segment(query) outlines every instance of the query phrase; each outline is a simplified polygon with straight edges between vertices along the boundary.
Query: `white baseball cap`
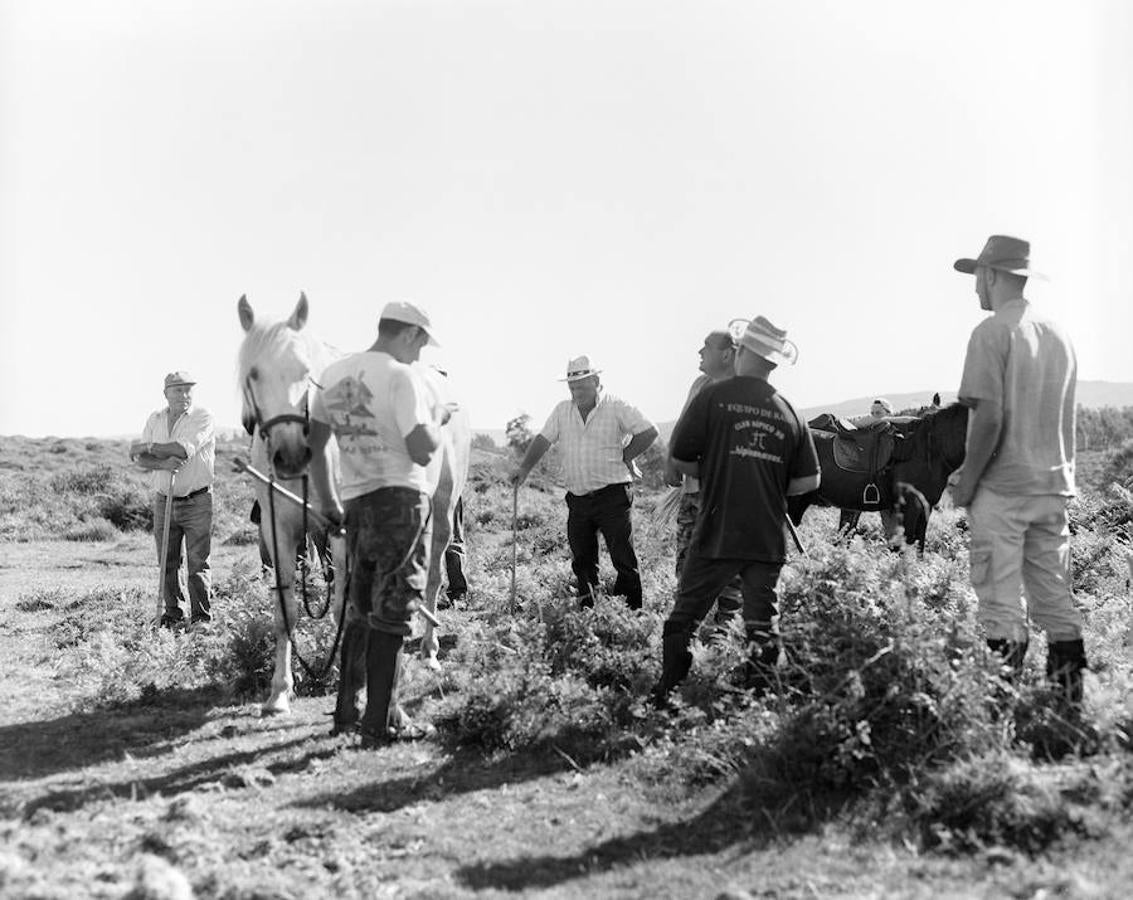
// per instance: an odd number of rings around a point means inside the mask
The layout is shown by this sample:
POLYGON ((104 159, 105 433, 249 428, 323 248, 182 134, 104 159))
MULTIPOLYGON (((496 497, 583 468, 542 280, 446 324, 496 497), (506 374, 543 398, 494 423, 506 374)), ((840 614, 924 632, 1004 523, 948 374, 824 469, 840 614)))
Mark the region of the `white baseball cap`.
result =
POLYGON ((428 335, 428 344, 434 346, 440 346, 434 335, 433 328, 427 314, 419 307, 409 301, 391 301, 385 305, 378 320, 392 320, 419 327, 428 335))

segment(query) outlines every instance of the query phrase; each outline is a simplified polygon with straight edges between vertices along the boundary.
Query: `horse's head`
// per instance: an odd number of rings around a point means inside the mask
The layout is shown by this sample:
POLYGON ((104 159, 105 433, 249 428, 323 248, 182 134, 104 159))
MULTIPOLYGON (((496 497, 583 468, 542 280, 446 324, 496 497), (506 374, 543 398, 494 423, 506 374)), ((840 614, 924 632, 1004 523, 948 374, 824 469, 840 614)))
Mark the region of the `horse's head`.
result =
POLYGON ((317 377, 314 342, 302 332, 308 316, 308 301, 302 293, 295 309, 285 322, 257 322, 251 306, 243 295, 238 302, 239 319, 245 333, 238 357, 238 379, 243 398, 242 421, 249 434, 257 430, 267 446, 270 461, 279 477, 297 476, 304 470, 310 458, 308 439, 308 401, 311 378, 317 377))

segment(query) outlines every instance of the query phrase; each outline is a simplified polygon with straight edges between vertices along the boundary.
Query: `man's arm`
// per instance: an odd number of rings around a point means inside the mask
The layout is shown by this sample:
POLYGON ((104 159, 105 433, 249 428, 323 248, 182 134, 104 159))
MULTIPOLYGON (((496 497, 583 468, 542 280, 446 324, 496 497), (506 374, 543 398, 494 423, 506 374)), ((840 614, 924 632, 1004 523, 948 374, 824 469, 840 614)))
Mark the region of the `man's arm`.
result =
POLYGON ((632 436, 630 442, 624 447, 622 455, 623 461, 627 466, 638 456, 651 446, 658 436, 657 428, 652 426, 645 430, 632 436))
POLYGON ((981 477, 998 449, 1003 423, 1002 405, 997 401, 985 399, 964 399, 965 404, 970 407, 967 443, 964 461, 959 481, 952 491, 953 504, 964 508, 972 502, 981 477))
POLYGON ((309 442, 312 455, 310 465, 311 479, 317 494, 326 500, 328 516, 340 526, 344 520, 344 512, 331 477, 328 449, 329 440, 332 434, 330 425, 316 419, 310 419, 309 442))
POLYGON ((786 494, 792 496, 808 493, 817 490, 820 484, 820 473, 816 473, 812 475, 789 479, 786 494))
POLYGON ((438 406, 434 414, 436 417, 432 423, 422 423, 413 428, 405 438, 407 452, 415 464, 425 467, 431 462, 433 455, 442 443, 441 428, 451 419, 452 411, 456 408, 455 404, 445 404, 438 406))
POLYGON ((540 434, 534 437, 528 447, 523 459, 513 477, 513 483, 517 488, 527 478, 530 472, 551 446, 551 442, 540 434))

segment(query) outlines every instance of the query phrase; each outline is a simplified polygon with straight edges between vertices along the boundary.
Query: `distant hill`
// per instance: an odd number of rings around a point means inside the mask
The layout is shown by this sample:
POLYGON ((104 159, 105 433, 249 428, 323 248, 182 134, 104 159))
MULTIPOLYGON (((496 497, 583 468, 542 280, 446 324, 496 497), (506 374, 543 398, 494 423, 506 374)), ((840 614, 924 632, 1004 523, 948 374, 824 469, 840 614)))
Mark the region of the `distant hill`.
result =
MULTIPOLYGON (((826 412, 845 417, 867 414, 873 400, 880 396, 889 400, 897 410, 928 405, 931 401, 933 390, 902 393, 883 393, 800 409, 800 413, 806 420, 826 412)), ((1086 408, 1121 407, 1133 406, 1133 382, 1079 381, 1077 387, 1077 404, 1086 408)), ((668 442, 675 421, 657 424, 661 437, 668 442)), ((957 393, 941 391, 941 400, 944 405, 955 401, 957 393)))

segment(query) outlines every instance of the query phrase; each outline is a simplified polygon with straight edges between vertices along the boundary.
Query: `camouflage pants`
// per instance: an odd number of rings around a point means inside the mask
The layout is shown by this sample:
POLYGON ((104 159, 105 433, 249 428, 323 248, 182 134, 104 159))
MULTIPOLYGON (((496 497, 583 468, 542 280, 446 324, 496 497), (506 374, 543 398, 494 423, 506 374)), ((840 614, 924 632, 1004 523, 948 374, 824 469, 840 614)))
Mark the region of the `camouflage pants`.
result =
MULTIPOLYGON (((676 574, 679 581, 686 561, 700 507, 700 494, 697 492, 681 493, 676 520, 677 528, 676 574)), ((742 578, 737 574, 720 591, 715 599, 717 608, 714 619, 717 626, 723 626, 743 608, 742 585, 742 578)))
POLYGON ((345 503, 348 555, 350 566, 347 621, 362 621, 369 629, 404 636, 410 635, 412 618, 424 597, 428 571, 431 531, 431 501, 427 495, 411 488, 392 487, 379 489, 345 503))

